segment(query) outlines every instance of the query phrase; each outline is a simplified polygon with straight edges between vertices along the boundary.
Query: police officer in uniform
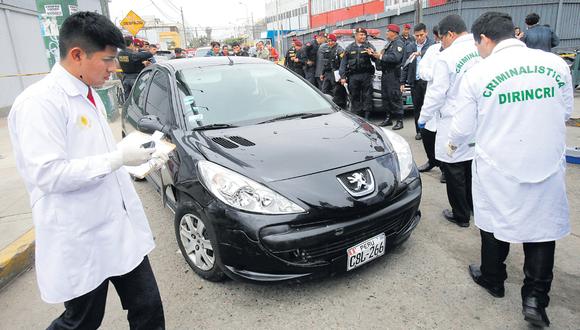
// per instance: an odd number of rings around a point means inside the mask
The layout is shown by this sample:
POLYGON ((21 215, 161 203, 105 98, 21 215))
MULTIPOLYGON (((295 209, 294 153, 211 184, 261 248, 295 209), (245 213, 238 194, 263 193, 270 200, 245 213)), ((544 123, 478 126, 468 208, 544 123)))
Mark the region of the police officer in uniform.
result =
POLYGON ((376 50, 373 45, 367 41, 367 31, 363 28, 357 28, 355 31, 355 41, 346 47, 340 65, 339 72, 342 86, 347 84, 351 103, 351 111, 356 114, 360 115, 364 112, 366 118, 368 118, 372 109, 372 81, 375 69, 371 61, 375 61, 373 55, 376 50))
POLYGON ((284 59, 284 65, 289 69, 301 76, 305 78, 305 73, 303 68, 305 63, 304 53, 302 50, 302 43, 299 39, 294 39, 291 46, 288 50, 284 59))
POLYGON ((316 74, 316 66, 318 51, 320 45, 326 42, 326 33, 322 32, 316 36, 314 41, 307 43, 304 48, 304 52, 306 57, 306 63, 304 69, 305 73, 305 77, 309 82, 315 86, 320 88, 319 80, 316 74))
POLYGON ((336 81, 334 72, 340 68, 340 64, 344 51, 341 46, 337 44, 337 37, 333 34, 329 34, 327 43, 322 45, 319 50, 322 54, 322 73, 320 77, 322 84, 321 91, 326 94, 333 96, 333 101, 342 108, 346 108, 346 91, 342 85, 336 81))
POLYGON ((151 63, 150 61, 153 56, 150 52, 139 52, 134 43, 132 37, 125 37, 126 49, 120 51, 117 57, 122 70, 123 70, 123 77, 122 81, 124 90, 125 101, 129 96, 132 88, 138 75, 145 67, 151 63))
POLYGON ((569 210, 566 191, 566 166, 564 158, 566 143, 566 122, 574 108, 573 86, 570 71, 564 61, 555 54, 528 47, 513 36, 513 21, 507 13, 489 12, 479 17, 471 28, 479 54, 486 59, 467 72, 461 84, 456 105, 461 109, 453 118, 447 140, 447 152, 454 157, 461 146, 470 143, 474 134, 476 143, 473 170, 473 195, 475 224, 481 231, 481 264, 468 266, 472 279, 495 297, 504 297, 504 284, 507 274, 505 261, 509 253, 510 243, 522 243, 525 257, 523 266, 524 278, 521 293, 523 318, 536 327, 548 327, 550 323, 545 310, 550 300, 549 293, 553 277, 555 241, 570 234, 569 210))
POLYGON ((392 24, 387 25, 387 36, 388 42, 380 53, 373 54, 379 61, 379 66, 382 71, 381 84, 381 88, 383 104, 386 114, 385 120, 378 125, 383 126, 388 126, 392 125, 392 119, 397 120, 393 130, 398 130, 403 128, 403 112, 402 95, 399 82, 401 74, 401 66, 404 49, 404 44, 399 35, 400 29, 398 25, 392 24))

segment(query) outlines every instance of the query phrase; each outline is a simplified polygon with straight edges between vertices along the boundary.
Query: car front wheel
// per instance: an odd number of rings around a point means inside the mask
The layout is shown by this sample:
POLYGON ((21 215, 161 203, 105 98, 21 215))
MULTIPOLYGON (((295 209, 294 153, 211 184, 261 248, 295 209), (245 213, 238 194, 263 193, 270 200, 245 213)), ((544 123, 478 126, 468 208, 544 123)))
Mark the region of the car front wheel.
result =
POLYGON ((205 279, 214 282, 224 281, 225 275, 218 264, 216 252, 217 244, 215 240, 215 236, 199 214, 192 207, 180 206, 175 215, 175 229, 177 241, 181 252, 189 266, 200 276, 205 279))

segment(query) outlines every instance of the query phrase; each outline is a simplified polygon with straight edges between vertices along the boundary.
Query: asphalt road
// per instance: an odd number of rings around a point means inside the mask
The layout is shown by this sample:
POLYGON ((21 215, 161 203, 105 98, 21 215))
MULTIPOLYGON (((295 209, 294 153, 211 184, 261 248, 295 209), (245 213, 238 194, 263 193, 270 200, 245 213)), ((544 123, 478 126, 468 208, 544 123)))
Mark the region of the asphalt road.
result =
MULTIPOLYGON (((326 328, 433 329, 528 329, 521 313, 520 289, 523 278, 523 254, 521 245, 513 245, 507 263, 509 277, 506 283, 506 296, 501 299, 494 298, 472 282, 467 272, 467 264, 478 262, 480 254, 479 232, 475 226, 463 229, 445 221, 441 215, 442 209, 448 207, 445 186, 439 183, 439 169, 423 175, 424 194, 421 205, 423 219, 409 240, 403 245, 381 258, 348 274, 299 284, 257 285, 231 281, 216 284, 202 280, 191 271, 179 253, 174 234, 172 212, 161 207, 160 199, 147 183, 136 183, 137 190, 142 199, 154 233, 157 245, 150 257, 159 285, 164 305, 168 329, 259 328, 269 329, 326 328)), ((557 243, 554 279, 548 313, 552 322, 552 329, 580 329, 580 165, 568 166, 567 178, 573 233, 557 243)), ((35 273, 32 269, 24 274, 0 293, 0 329, 33 329, 44 328, 63 311, 62 305, 49 305, 41 302, 36 285, 35 273)), ((127 329, 126 314, 122 309, 114 288, 110 286, 106 313, 103 325, 103 329, 127 329)), ((420 141, 415 141, 412 119, 408 117, 402 134, 411 144, 418 164, 424 163, 425 158, 420 141)), ((580 128, 568 128, 569 141, 580 142, 580 128)))

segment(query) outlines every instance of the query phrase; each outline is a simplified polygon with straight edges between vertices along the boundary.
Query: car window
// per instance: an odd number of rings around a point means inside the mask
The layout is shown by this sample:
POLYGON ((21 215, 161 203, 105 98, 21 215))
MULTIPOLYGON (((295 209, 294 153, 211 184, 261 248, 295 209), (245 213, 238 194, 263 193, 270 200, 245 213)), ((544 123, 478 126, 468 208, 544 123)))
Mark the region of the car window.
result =
POLYGON ((304 81, 281 66, 269 64, 244 64, 198 67, 180 70, 176 74, 180 100, 183 106, 186 125, 190 128, 203 125, 216 124, 232 124, 239 125, 250 124, 289 114, 302 113, 327 113, 333 111, 331 103, 304 81))
POLYGON ((146 71, 148 72, 143 73, 135 83, 132 89, 132 97, 133 103, 142 113, 144 110, 145 100, 146 94, 147 96, 146 89, 151 76, 151 71, 146 71))
POLYGON ((167 124, 173 123, 169 86, 170 86, 168 74, 160 71, 157 71, 153 77, 151 83, 147 97, 144 115, 153 115, 158 116, 162 123, 167 124))

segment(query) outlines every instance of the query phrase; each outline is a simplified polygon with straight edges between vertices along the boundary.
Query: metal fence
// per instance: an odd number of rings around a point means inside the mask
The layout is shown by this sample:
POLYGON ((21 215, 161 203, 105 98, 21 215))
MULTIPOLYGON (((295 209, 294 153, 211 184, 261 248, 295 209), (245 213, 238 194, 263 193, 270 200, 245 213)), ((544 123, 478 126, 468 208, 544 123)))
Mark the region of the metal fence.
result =
MULTIPOLYGON (((349 29, 357 27, 374 28, 380 29, 383 37, 385 34, 386 26, 391 23, 401 25, 407 23, 414 25, 420 21, 426 24, 429 29, 438 23, 441 19, 450 14, 458 14, 462 16, 468 27, 482 14, 488 11, 498 11, 505 12, 511 15, 515 25, 525 29, 525 15, 534 12, 541 16, 540 23, 549 25, 560 37, 560 44, 556 49, 575 49, 580 48, 580 0, 455 0, 439 6, 418 9, 413 7, 402 8, 399 15, 396 11, 390 11, 377 15, 362 16, 338 23, 332 26, 326 26, 296 33, 296 37, 304 41, 309 41, 313 39, 313 35, 321 31, 329 33, 335 29, 349 29)), ((283 45, 286 50, 288 45, 283 45)))

